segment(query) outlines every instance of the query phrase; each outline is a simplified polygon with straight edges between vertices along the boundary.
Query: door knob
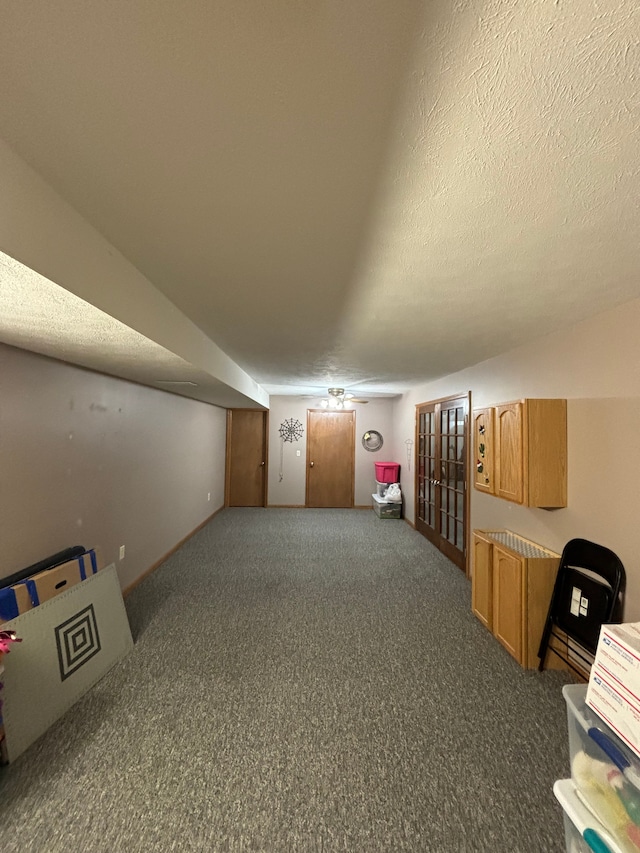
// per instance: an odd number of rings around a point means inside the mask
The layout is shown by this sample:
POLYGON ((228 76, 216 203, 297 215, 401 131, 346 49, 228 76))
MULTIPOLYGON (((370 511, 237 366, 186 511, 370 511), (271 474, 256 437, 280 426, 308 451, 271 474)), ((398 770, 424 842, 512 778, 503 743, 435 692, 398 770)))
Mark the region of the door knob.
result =
POLYGON ((265 462, 263 460, 260 464, 261 467, 264 467, 265 466, 265 462))
POLYGON ((314 467, 314 463, 312 460, 310 463, 310 467, 314 467))

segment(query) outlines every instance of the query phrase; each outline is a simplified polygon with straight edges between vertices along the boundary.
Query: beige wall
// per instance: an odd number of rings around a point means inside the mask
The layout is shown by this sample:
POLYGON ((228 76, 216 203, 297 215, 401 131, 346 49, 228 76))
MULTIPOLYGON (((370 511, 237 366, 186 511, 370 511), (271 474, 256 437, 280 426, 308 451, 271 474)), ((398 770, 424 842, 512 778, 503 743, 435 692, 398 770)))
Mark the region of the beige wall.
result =
MULTIPOLYGON (((272 505, 286 505, 305 506, 306 466, 307 409, 320 407, 320 399, 301 399, 296 397, 272 396, 270 400, 269 425, 269 480, 268 503, 272 505), (296 419, 303 424, 303 435, 298 442, 282 442, 279 433, 280 424, 292 418, 296 419), (282 481, 279 475, 282 469, 282 481), (300 456, 295 455, 300 450, 300 456)), ((373 398, 366 404, 353 404, 356 415, 355 505, 370 506, 372 502, 371 494, 375 489, 374 461, 396 461, 389 456, 391 437, 393 411, 392 400, 383 398, 377 399, 373 398), (382 433, 385 442, 381 450, 376 452, 366 451, 361 442, 363 433, 370 428, 382 433)))
MULTIPOLYGON (((471 489, 471 528, 508 528, 559 552, 570 538, 584 537, 613 549, 625 564, 628 582, 625 615, 628 621, 640 620, 640 553, 638 533, 640 462, 640 300, 635 301, 473 367, 412 390, 396 402, 394 414, 394 445, 398 454, 404 439, 414 434, 415 404, 471 389, 475 407, 527 397, 566 397, 568 401, 568 508, 551 511, 524 508, 471 489)), ((406 478, 402 478, 407 500, 407 515, 413 520, 414 485, 406 478)))
POLYGON ((116 563, 123 588, 130 584, 224 503, 225 411, 206 404, 88 371, 0 344, 0 517, 1 535, 0 578, 71 545, 100 546, 107 561, 116 563), (127 547, 124 561, 118 561, 118 549, 123 544, 127 547))
MULTIPOLYGON (((128 585, 224 502, 225 411, 211 406, 88 371, 0 345, 0 532, 3 546, 0 561, 0 578, 70 544, 101 545, 108 561, 117 560, 118 545, 126 544, 126 558, 118 566, 123 587, 128 585)), ((568 398, 569 472, 569 506, 552 512, 524 508, 471 490, 471 527, 508 528, 560 552, 567 539, 580 536, 611 547, 624 562, 629 577, 625 618, 640 621, 640 561, 636 534, 638 509, 637 486, 640 476, 640 334, 640 304, 638 300, 433 383, 418 386, 398 400, 376 400, 356 408, 356 504, 369 505, 375 482, 373 461, 400 461, 407 517, 413 518, 413 471, 408 469, 405 440, 414 438, 415 403, 471 390, 476 407, 536 395, 568 398), (366 429, 378 429, 386 439, 382 450, 374 454, 363 451, 360 438, 366 429)), ((269 505, 305 505, 306 412, 319 401, 273 396, 270 414, 269 505), (282 420, 293 417, 301 421, 305 430, 300 442, 284 443, 283 480, 279 480, 281 443, 278 430, 282 420)))

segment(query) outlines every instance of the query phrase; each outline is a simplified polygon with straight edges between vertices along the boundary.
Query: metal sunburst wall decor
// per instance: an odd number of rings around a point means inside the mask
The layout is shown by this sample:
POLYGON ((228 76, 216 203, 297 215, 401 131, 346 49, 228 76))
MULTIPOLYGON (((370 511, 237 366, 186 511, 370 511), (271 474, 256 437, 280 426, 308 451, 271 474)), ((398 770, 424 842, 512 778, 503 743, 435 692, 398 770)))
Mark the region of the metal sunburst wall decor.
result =
POLYGON ((279 428, 279 433, 283 442, 290 442, 297 441, 302 437, 303 431, 303 426, 301 422, 293 418, 284 421, 279 428))

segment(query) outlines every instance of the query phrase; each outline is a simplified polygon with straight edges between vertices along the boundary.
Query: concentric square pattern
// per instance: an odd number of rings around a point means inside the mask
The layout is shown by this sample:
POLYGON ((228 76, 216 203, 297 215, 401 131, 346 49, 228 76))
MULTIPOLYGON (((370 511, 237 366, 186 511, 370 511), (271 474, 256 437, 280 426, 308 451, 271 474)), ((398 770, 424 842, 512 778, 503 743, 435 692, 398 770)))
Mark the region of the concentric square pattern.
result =
POLYGON ((91 604, 55 628, 57 646, 61 680, 63 681, 99 652, 101 648, 94 608, 91 604))

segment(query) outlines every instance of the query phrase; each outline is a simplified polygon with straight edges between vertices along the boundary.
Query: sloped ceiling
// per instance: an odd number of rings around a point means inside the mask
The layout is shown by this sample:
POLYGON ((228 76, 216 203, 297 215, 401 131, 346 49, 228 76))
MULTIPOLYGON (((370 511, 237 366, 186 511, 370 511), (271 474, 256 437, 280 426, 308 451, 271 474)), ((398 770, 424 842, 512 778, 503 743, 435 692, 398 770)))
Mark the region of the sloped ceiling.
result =
POLYGON ((639 170, 640 13, 635 0, 430 0, 319 0, 313 3, 165 0, 2 3, 0 7, 0 137, 187 318, 267 391, 307 392, 337 384, 362 392, 395 392, 464 367, 640 295, 639 170))

